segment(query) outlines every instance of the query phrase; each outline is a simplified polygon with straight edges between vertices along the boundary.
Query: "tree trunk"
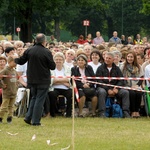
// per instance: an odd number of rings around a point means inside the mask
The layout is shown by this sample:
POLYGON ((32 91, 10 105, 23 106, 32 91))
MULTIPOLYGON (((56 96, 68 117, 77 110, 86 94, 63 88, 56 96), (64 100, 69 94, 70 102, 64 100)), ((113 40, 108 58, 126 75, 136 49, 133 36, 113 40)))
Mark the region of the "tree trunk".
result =
POLYGON ((46 32, 46 27, 45 20, 41 18, 41 16, 39 16, 38 18, 37 16, 37 21, 40 27, 41 27, 40 32, 45 34, 46 32))
POLYGON ((113 35, 113 22, 112 18, 108 17, 105 19, 107 19, 108 31, 108 36, 110 39, 113 35))
POLYGON ((46 31, 46 26, 44 20, 43 23, 41 25, 41 33, 44 33, 45 35, 46 31))
POLYGON ((26 43, 27 42, 32 42, 32 16, 31 18, 32 14, 32 9, 27 8, 25 12, 24 11, 23 16, 25 19, 23 23, 21 23, 21 26, 20 39, 21 40, 26 43))
POLYGON ((21 40, 26 43, 27 42, 32 42, 32 33, 31 28, 32 28, 30 23, 24 23, 22 24, 21 25, 21 30, 20 34, 21 32, 20 36, 20 40, 21 40))
POLYGON ((59 17, 56 17, 55 20, 55 34, 54 32, 55 37, 59 42, 60 39, 60 34, 59 21, 59 17))

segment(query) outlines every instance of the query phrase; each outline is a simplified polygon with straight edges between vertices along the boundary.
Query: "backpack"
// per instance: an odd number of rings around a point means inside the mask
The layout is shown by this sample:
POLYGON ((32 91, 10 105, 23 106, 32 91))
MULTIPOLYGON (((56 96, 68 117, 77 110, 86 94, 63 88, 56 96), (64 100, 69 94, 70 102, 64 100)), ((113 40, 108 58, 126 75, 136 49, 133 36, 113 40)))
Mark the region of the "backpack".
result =
POLYGON ((107 96, 105 105, 106 107, 105 116, 107 117, 111 117, 111 113, 112 115, 111 110, 113 101, 112 98, 108 97, 107 96))
POLYGON ((112 117, 117 118, 122 118, 123 116, 122 109, 119 104, 115 103, 112 105, 112 117))
POLYGON ((117 99, 115 98, 107 97, 106 100, 106 104, 105 102, 106 108, 105 115, 106 117, 121 118, 123 117, 122 109, 118 103, 117 104, 117 99))

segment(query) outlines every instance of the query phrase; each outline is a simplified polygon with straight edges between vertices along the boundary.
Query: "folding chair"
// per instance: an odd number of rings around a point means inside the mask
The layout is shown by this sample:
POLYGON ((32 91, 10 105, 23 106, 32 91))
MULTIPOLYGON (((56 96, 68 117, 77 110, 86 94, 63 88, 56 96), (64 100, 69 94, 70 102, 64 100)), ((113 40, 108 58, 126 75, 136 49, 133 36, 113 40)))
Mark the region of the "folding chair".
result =
POLYGON ((59 112, 63 115, 65 115, 66 107, 66 99, 63 95, 59 95, 57 98, 57 106, 58 112, 59 112))
POLYGON ((16 102, 18 102, 17 117, 24 117, 27 111, 29 104, 30 90, 25 88, 21 88, 23 89, 18 90, 18 92, 21 92, 16 95, 18 96, 16 102))

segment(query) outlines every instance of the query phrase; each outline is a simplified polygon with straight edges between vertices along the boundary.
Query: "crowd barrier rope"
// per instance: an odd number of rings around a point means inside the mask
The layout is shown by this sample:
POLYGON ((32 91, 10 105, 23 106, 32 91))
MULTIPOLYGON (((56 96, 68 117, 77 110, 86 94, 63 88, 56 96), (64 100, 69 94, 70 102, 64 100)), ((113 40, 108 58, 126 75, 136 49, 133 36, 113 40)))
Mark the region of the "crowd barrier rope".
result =
MULTIPOLYGON (((134 78, 128 77, 130 78, 124 77, 89 77, 83 76, 85 77, 65 76, 59 76, 56 78, 72 78, 73 83, 74 81, 73 87, 74 85, 73 89, 74 88, 76 98, 79 103, 79 97, 78 90, 76 86, 75 80, 81 81, 83 79, 87 79, 100 80, 98 79, 107 80, 105 79, 110 80, 144 80, 142 81, 146 80, 150 80, 150 78, 146 78, 132 77, 134 78)), ((146 93, 150 93, 150 91, 144 90, 143 90, 140 88, 134 88, 122 86, 113 85, 109 84, 101 83, 87 80, 87 83, 90 83, 102 85, 106 86, 119 88, 121 89, 132 90, 146 93)), ((3 77, 14 77, 19 78, 19 76, 7 75, 0 75, 1 79, 3 77)), ((51 76, 51 78, 55 78, 55 76, 51 76)), ((24 77, 28 77, 26 76, 21 76, 24 77)))
MULTIPOLYGON (((146 78, 142 77, 144 78, 136 77, 95 77, 97 76, 93 77, 89 77, 83 76, 85 77, 78 76, 80 77, 77 76, 73 78, 78 79, 83 79, 81 78, 88 79, 106 79, 110 80, 108 79, 115 80, 150 80, 150 78, 146 78)), ((0 75, 1 79, 3 77, 14 77, 19 78, 20 76, 8 75, 0 75)), ((57 78, 72 78, 72 76, 57 76, 57 78)), ((50 78, 55 78, 55 76, 51 76, 50 78)), ((26 76, 21 76, 22 77, 28 77, 26 76)))

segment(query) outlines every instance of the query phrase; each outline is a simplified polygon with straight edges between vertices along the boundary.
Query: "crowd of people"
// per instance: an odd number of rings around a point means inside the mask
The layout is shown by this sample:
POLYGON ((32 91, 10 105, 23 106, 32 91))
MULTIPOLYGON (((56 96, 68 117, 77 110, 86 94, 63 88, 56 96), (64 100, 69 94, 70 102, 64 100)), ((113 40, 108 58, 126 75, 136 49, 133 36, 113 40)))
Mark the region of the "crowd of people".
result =
POLYGON ((107 97, 115 97, 121 101, 120 105, 122 109, 124 118, 138 118, 141 116, 140 112, 141 104, 143 103, 142 98, 143 93, 135 90, 144 89, 145 86, 150 87, 150 80, 142 81, 144 80, 117 80, 110 77, 141 78, 150 78, 150 44, 146 37, 141 38, 139 33, 133 41, 131 36, 126 38, 124 34, 119 39, 117 31, 114 31, 112 36, 107 43, 98 30, 94 39, 91 34, 88 34, 86 40, 82 34, 76 42, 58 42, 53 35, 51 41, 47 42, 45 35, 41 33, 36 35, 35 43, 24 43, 21 41, 8 41, 2 40, 0 44, 0 75, 1 80, 0 87, 1 87, 0 92, 1 97, 0 106, 0 122, 1 124, 5 113, 8 113, 7 122, 10 123, 13 117, 13 105, 19 105, 18 94, 20 88, 29 88, 31 92, 31 97, 29 107, 24 120, 27 124, 34 125, 41 125, 40 121, 43 114, 52 117, 56 117, 58 112, 59 99, 59 95, 63 96, 65 115, 67 117, 72 117, 72 92, 72 76, 79 77, 75 80, 79 95, 79 101, 75 101, 78 112, 78 117, 85 117, 83 110, 86 107, 91 108, 89 115, 93 117, 100 116, 98 117, 105 118, 106 107, 105 104, 107 97), (95 79, 94 77, 109 77, 106 79, 95 79), (125 89, 124 87, 130 87, 130 90, 125 89))

